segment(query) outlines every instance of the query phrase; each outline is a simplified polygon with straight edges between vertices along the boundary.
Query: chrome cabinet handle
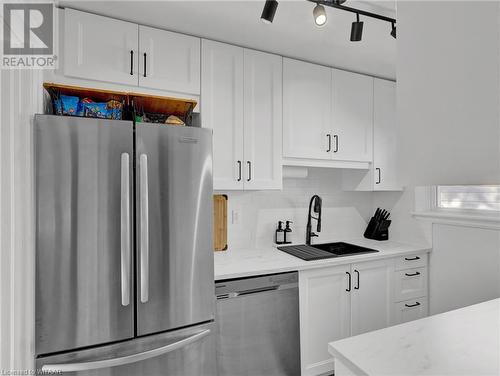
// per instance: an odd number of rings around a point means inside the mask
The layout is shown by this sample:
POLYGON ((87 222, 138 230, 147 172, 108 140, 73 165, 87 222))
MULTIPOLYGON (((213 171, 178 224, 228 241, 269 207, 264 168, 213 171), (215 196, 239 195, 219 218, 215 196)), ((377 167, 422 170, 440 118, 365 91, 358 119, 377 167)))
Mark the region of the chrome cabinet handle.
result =
POLYGON ((354 271, 357 275, 357 285, 353 288, 359 290, 360 282, 360 274, 358 270, 354 270, 354 271))
POLYGON ((329 134, 327 134, 328 142, 328 147, 327 152, 331 152, 332 148, 331 141, 332 141, 331 139, 331 135, 329 134))
POLYGON ((405 273, 406 276, 416 276, 420 275, 420 272, 417 272, 413 273, 405 273))
POLYGON ((381 182, 381 170, 380 168, 376 168, 376 170, 378 173, 378 179, 375 184, 380 184, 381 182))
POLYGON ((409 308, 419 306, 420 304, 421 303, 417 302, 414 304, 405 304, 405 306, 409 308))
POLYGON ((140 298, 142 303, 146 303, 149 298, 149 242, 148 193, 148 178, 147 155, 141 153, 140 158, 140 269, 141 273, 140 284, 140 298))
POLYGON ((238 166, 238 178, 237 180, 238 182, 242 180, 242 163, 239 159, 237 162, 238 166))
POLYGON ((348 272, 345 273, 348 275, 348 288, 345 290, 348 292, 352 291, 351 290, 351 274, 348 272))
POLYGON ((339 139, 338 135, 335 135, 333 136, 335 140, 335 148, 333 152, 336 153, 339 151, 339 139))
POLYGON ((52 364, 46 364, 42 366, 42 371, 49 373, 60 373, 86 371, 91 370, 107 368, 125 365, 157 357, 184 347, 202 339, 210 334, 210 330, 207 329, 177 342, 154 349, 139 353, 110 359, 100 359, 92 361, 72 363, 52 364))
POLYGON ((133 60, 134 52, 132 49, 130 52, 130 75, 133 75, 133 60))
POLYGON ((146 51, 143 56, 144 58, 144 71, 143 76, 146 77, 147 77, 146 71, 147 57, 146 51))
POLYGON ((252 177, 252 175, 251 162, 249 161, 247 161, 248 167, 248 176, 247 181, 251 181, 252 177))
POLYGON ((130 302, 130 279, 131 259, 130 254, 131 250, 130 237, 130 188, 129 173, 130 169, 129 164, 129 153, 121 153, 121 194, 120 198, 121 202, 121 224, 120 228, 121 238, 121 304, 124 306, 128 306, 130 302))

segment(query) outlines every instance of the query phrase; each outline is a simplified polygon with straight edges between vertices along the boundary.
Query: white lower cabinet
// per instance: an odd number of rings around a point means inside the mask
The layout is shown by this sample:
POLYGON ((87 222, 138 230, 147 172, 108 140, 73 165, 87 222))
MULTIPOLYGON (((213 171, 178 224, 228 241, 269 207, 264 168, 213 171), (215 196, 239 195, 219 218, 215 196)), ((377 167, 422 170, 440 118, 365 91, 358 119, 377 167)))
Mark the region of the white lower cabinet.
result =
POLYGON ((390 326, 393 300, 391 280, 394 272, 394 259, 388 259, 312 270, 300 271, 299 276, 301 337, 301 361, 302 375, 317 375, 334 370, 333 359, 327 350, 327 343, 354 335, 388 326, 390 326))
POLYGON ((421 282, 427 279, 427 254, 418 254, 403 257, 369 261, 317 269, 299 271, 301 371, 302 376, 320 375, 334 371, 334 360, 328 352, 328 343, 337 340, 424 317, 427 315, 427 283, 421 282), (413 275, 418 271, 419 275, 413 275))
POLYGON ((318 375, 333 370, 333 359, 328 352, 326 343, 350 336, 350 312, 351 306, 350 301, 349 282, 350 265, 300 271, 299 276, 300 324, 301 360, 301 376, 318 375))
POLYGON ((389 326, 391 322, 391 313, 393 302, 392 285, 392 280, 394 273, 394 261, 391 259, 353 264, 351 268, 352 281, 351 302, 351 335, 355 335, 383 328, 389 326))

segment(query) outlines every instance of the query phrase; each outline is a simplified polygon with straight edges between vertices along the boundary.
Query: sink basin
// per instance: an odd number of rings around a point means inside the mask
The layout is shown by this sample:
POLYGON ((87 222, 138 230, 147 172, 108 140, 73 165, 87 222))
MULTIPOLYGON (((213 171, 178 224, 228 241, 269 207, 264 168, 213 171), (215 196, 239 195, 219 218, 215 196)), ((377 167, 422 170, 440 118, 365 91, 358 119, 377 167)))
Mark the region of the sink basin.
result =
POLYGON ((379 252, 375 250, 343 242, 337 242, 333 243, 315 244, 311 246, 314 248, 316 248, 338 256, 352 255, 355 254, 368 253, 379 252))
POLYGON ((361 254, 379 252, 376 250, 342 242, 336 242, 334 243, 329 243, 309 245, 286 246, 278 247, 278 249, 289 254, 307 261, 319 260, 324 259, 338 257, 361 254))

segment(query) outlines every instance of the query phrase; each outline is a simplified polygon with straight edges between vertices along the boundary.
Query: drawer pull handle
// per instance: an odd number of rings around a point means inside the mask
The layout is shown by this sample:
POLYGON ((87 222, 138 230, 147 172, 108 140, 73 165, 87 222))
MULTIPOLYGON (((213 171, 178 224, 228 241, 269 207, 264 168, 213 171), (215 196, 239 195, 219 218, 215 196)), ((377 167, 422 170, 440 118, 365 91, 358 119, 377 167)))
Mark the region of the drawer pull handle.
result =
POLYGON ((416 276, 420 275, 420 272, 417 272, 413 273, 405 273, 405 275, 410 277, 411 276, 416 276))
POLYGON ((357 275, 357 286, 354 287, 354 289, 358 289, 359 291, 360 283, 360 274, 358 270, 354 270, 354 271, 357 275))
POLYGON ((417 302, 414 304, 405 304, 405 307, 411 308, 414 307, 421 305, 419 304, 421 303, 417 302))
POLYGON ((421 258, 417 256, 416 256, 412 258, 406 258, 405 256, 405 260, 408 261, 413 261, 418 260, 421 258))

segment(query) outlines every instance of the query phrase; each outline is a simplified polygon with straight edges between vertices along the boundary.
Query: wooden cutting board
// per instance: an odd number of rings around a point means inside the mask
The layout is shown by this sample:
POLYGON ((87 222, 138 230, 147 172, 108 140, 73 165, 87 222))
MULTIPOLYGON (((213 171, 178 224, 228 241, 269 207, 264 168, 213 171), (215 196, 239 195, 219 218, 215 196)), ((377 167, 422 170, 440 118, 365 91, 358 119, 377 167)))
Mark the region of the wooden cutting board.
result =
POLYGON ((227 205, 228 197, 225 195, 213 195, 213 233, 214 251, 223 251, 228 249, 227 241, 227 205))

